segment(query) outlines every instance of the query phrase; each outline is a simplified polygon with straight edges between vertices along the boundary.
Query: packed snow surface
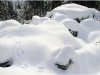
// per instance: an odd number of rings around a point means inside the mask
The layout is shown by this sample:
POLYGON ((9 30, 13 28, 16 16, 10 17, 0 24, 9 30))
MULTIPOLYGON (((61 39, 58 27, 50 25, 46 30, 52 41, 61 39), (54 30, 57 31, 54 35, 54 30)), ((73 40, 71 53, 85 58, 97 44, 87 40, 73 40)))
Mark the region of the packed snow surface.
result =
MULTIPOLYGON (((100 25, 98 21, 91 18, 86 19, 80 22, 80 23, 70 18, 72 18, 73 15, 69 15, 67 16, 62 13, 65 9, 69 14, 69 12, 74 13, 73 11, 75 11, 79 15, 79 13, 83 12, 83 14, 82 16, 85 15, 88 10, 87 9, 89 8, 80 5, 74 4, 65 4, 54 9, 54 10, 58 10, 59 7, 61 13, 55 12, 51 18, 45 17, 33 16, 32 20, 30 24, 25 24, 21 25, 21 24, 14 20, 1 21, 0 24, 0 64, 8 61, 12 64, 11 65, 10 67, 0 67, 0 74, 9 74, 16 75, 14 74, 20 75, 24 74, 31 75, 35 74, 42 75, 56 74, 54 75, 62 74, 66 74, 64 75, 71 74, 92 74, 99 75, 100 73, 100 56, 99 58, 100 52, 100 25), (57 67, 58 66, 54 64, 57 63, 61 65, 66 65, 67 63, 69 67, 65 70, 63 70, 57 67), (73 31, 77 31, 78 35, 75 37, 70 33, 69 29, 73 31), (73 63, 70 63, 69 60, 71 59, 73 63), (74 8, 78 9, 80 10, 74 10, 74 8), (70 8, 72 9, 67 9, 67 11, 66 8, 70 8), (70 16, 72 16, 71 17, 67 17, 70 16)), ((52 12, 54 13, 54 11, 52 11, 47 14, 49 17, 52 12)))

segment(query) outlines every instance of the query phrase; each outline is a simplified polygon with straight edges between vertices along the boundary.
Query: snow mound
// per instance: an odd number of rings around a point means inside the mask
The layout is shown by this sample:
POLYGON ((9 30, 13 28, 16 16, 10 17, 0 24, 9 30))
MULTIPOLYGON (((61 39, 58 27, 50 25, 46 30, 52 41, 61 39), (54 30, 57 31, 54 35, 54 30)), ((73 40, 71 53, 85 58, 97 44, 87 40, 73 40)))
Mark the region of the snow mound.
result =
POLYGON ((43 59, 44 61, 47 56, 45 56, 49 53, 47 52, 51 52, 48 50, 52 50, 51 51, 58 48, 59 47, 67 44, 72 46, 74 49, 78 49, 82 47, 77 41, 69 32, 64 26, 59 23, 55 21, 52 20, 48 21, 50 20, 43 22, 42 24, 37 26, 31 25, 30 26, 28 25, 14 26, 5 28, 0 31, 3 32, 0 36, 1 40, 1 53, 3 52, 5 54, 1 55, 3 54, 0 55, 2 57, 6 56, 5 57, 4 59, 1 59, 1 62, 5 62, 6 60, 10 59, 13 53, 12 54, 13 50, 15 53, 13 57, 14 63, 16 58, 16 62, 23 61, 17 58, 18 56, 23 56, 24 52, 26 55, 24 56, 28 56, 24 58, 26 58, 33 64, 35 64, 42 61, 43 59), (5 42, 2 42, 2 40, 7 40, 8 42, 6 45, 5 42), (7 47, 4 46, 8 45, 7 46, 7 47), (25 53, 24 51, 25 51, 27 52, 25 53), (9 43, 10 41, 10 45, 9 43), (71 40, 73 41, 70 41, 71 40), (27 51, 28 50, 30 51, 27 51), (41 56, 38 56, 39 55, 41 56), (35 60, 32 60, 33 59, 35 60))
POLYGON ((14 54, 13 49, 13 44, 11 42, 11 41, 5 39, 5 40, 0 39, 0 63, 2 63, 12 59, 13 55, 12 57, 13 52, 14 54), (12 47, 10 46, 12 45, 12 47), (4 42, 5 41, 7 42, 4 42))
POLYGON ((47 20, 50 20, 50 18, 46 17, 41 17, 39 24, 40 23, 41 23, 47 20))
POLYGON ((49 26, 54 25, 62 25, 58 23, 60 22, 58 22, 54 20, 47 20, 43 22, 39 25, 51 25, 49 26))
POLYGON ((87 7, 80 5, 73 3, 69 4, 60 5, 63 7, 68 8, 76 8, 83 9, 87 9, 87 7))
POLYGON ((84 6, 72 3, 71 4, 67 4, 59 6, 55 8, 50 12, 49 12, 45 15, 50 18, 51 17, 52 17, 54 13, 58 13, 66 15, 68 18, 77 20, 79 23, 82 19, 83 20, 87 18, 92 18, 98 21, 100 20, 100 12, 98 10, 90 8, 88 8, 84 6))
POLYGON ((90 9, 91 12, 90 17, 91 18, 96 19, 94 20, 100 21, 100 11, 97 11, 99 10, 92 8, 94 9, 90 9))
POLYGON ((63 14, 56 13, 55 12, 51 18, 53 20, 58 21, 56 22, 61 22, 63 20, 67 18, 67 16, 63 14))
POLYGON ((78 31, 80 27, 80 26, 77 21, 70 19, 64 19, 66 20, 62 20, 60 23, 64 25, 65 27, 74 31, 78 31))
POLYGON ((74 55, 75 51, 72 46, 66 45, 62 47, 59 53, 55 58, 56 62, 57 62, 61 65, 66 65, 70 59, 72 59, 74 55))
MULTIPOLYGON (((88 45, 88 46, 77 51, 76 52, 79 56, 79 64, 81 64, 81 70, 85 70, 82 72, 85 74, 98 74, 96 73, 100 72, 100 67, 99 62, 100 62, 99 58, 100 58, 99 56, 100 52, 100 48, 99 50, 100 46, 97 46, 93 44, 92 44, 88 45), (83 61, 83 59, 84 59, 84 60, 83 61), (85 69, 82 69, 83 68, 85 69)), ((99 45, 100 45, 100 44, 99 43, 99 45)))
POLYGON ((79 31, 79 35, 76 37, 80 38, 87 43, 89 43, 93 40, 90 41, 90 39, 91 35, 90 37, 91 32, 99 31, 99 23, 93 19, 92 18, 86 19, 79 23, 81 24, 79 24, 80 26, 78 33, 79 31))
POLYGON ((8 21, 1 22, 0 25, 0 30, 6 27, 13 26, 17 26, 22 24, 19 23, 15 20, 6 20, 8 21))
POLYGON ((79 19, 83 18, 87 18, 87 17, 89 14, 90 13, 87 7, 82 6, 77 4, 67 4, 60 6, 54 9, 49 13, 48 12, 46 16, 49 17, 53 15, 55 13, 60 13, 66 15, 68 18, 73 19, 79 18, 79 19), (79 14, 80 14, 80 15, 79 16, 79 14))
POLYGON ((98 24, 94 19, 90 18, 88 19, 86 19, 81 22, 80 21, 80 25, 81 25, 86 29, 90 31, 90 32, 93 31, 99 30, 99 28, 98 24))
POLYGON ((77 21, 70 19, 65 19, 61 21, 60 24, 64 25, 67 29, 71 29, 68 31, 72 31, 74 35, 74 32, 77 32, 77 36, 75 36, 81 39, 87 43, 88 43, 88 36, 90 32, 84 27, 77 22, 77 21))
POLYGON ((37 74, 44 75, 53 74, 57 75, 62 74, 60 75, 66 74, 64 75, 71 74, 99 74, 100 72, 100 46, 100 33, 99 29, 100 25, 96 20, 98 19, 99 21, 99 13, 97 10, 89 8, 76 4, 67 4, 60 6, 47 13, 47 17, 45 17, 33 16, 33 18, 30 24, 26 24, 22 25, 17 22, 18 21, 13 20, 9 20, 0 22, 0 74, 10 74, 14 75, 16 74, 20 75, 25 74, 30 75, 37 74), (84 20, 80 23, 72 19, 79 18, 85 18, 90 17, 91 15, 91 18, 84 20), (79 32, 78 33, 77 37, 74 37, 70 32, 70 30, 75 31, 79 32), (8 62, 12 63, 11 64, 7 66, 8 62), (48 17, 51 17, 51 19, 49 18, 48 17))
POLYGON ((100 38, 100 31, 94 31, 96 32, 91 32, 88 37, 88 39, 90 43, 95 41, 99 36, 100 38))
POLYGON ((90 13, 89 10, 85 9, 85 10, 78 8, 70 8, 65 10, 65 14, 68 18, 73 19, 79 18, 77 19, 87 18, 87 17, 89 14, 90 13), (73 14, 73 12, 74 12, 74 13, 73 14), (79 16, 79 14, 80 14, 80 15, 79 16), (70 15, 71 15, 71 16, 70 17, 70 15))
POLYGON ((32 22, 31 20, 30 24, 38 25, 38 23, 39 23, 41 18, 38 16, 33 16, 32 18, 32 22))

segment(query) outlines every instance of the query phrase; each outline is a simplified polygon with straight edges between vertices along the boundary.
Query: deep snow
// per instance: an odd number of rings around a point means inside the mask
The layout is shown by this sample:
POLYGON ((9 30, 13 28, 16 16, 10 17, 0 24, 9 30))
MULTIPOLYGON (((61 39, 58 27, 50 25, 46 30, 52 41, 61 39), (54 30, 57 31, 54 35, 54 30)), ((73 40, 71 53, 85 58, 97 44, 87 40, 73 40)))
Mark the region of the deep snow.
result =
MULTIPOLYGON (((7 61, 10 61, 11 65, 10 67, 0 67, 0 74, 10 74, 15 75, 15 74, 19 75, 26 74, 30 75, 37 74, 43 75, 56 74, 54 75, 63 74, 100 74, 100 56, 99 58, 100 52, 100 25, 98 21, 92 18, 90 18, 83 20, 79 23, 76 21, 72 19, 75 18, 80 18, 84 16, 87 17, 86 13, 84 12, 87 12, 89 8, 80 5, 74 4, 66 4, 55 8, 53 12, 52 10, 46 17, 33 16, 32 20, 30 24, 25 24, 21 25, 21 24, 14 20, 9 20, 0 22, 0 63, 3 63, 7 61), (61 65, 64 65, 68 63, 70 59, 74 62, 72 63, 71 63, 67 69, 68 70, 63 70, 59 68, 54 64, 57 63, 61 65), (75 37, 70 33, 68 29, 70 29, 73 31, 77 31, 78 33, 77 37, 75 37), (63 14, 66 8, 68 8, 67 12, 72 12, 69 14, 73 14, 74 15, 63 14), (54 13, 53 16, 50 18, 48 18, 52 12, 54 13), (82 11, 83 15, 79 15, 82 11), (74 10, 76 12, 76 16, 74 12, 74 10), (59 12, 58 14, 58 8, 60 13, 61 12, 60 14, 59 12), (55 10, 57 11, 56 14, 55 12, 54 14, 55 10)), ((98 10, 94 11, 96 9, 93 9, 94 12, 98 12, 96 11, 98 10)), ((90 14, 89 12, 88 16, 90 14)))
MULTIPOLYGON (((72 19, 77 19, 82 20, 88 18, 92 18, 99 21, 100 19, 100 12, 97 10, 93 8, 88 8, 84 6, 83 6, 76 4, 72 3, 70 4, 65 4, 57 7, 52 10, 51 12, 47 12, 46 16, 48 17, 52 17, 54 13, 58 13, 63 14, 69 18, 72 19)), ((56 16, 55 15, 55 17, 56 17, 56 16)))

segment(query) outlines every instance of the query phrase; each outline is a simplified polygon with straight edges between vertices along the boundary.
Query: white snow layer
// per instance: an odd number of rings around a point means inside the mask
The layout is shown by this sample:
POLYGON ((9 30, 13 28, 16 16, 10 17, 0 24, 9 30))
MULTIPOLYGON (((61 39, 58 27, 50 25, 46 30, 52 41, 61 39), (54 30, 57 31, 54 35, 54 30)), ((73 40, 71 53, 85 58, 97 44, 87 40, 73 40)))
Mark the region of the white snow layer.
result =
MULTIPOLYGON (((84 14, 84 12, 89 8, 80 5, 74 4, 68 4, 57 7, 57 10, 60 9, 61 14, 60 14, 57 12, 55 13, 51 19, 46 17, 39 18, 41 17, 37 16, 33 16, 32 20, 30 24, 26 24, 22 25, 16 21, 14 20, 9 20, 0 22, 0 63, 3 63, 9 61, 13 64, 9 67, 0 67, 0 74, 9 74, 16 75, 14 74, 20 75, 25 74, 29 75, 38 74, 42 75, 56 74, 54 75, 63 74, 98 74, 96 75, 100 74, 100 56, 99 58, 100 52, 100 32, 99 28, 100 26, 99 22, 95 20, 90 18, 88 19, 86 19, 79 23, 77 21, 73 20, 67 16, 66 16, 61 12, 67 8, 71 8, 68 12, 74 13, 73 11, 79 12, 81 10, 85 16, 88 16, 84 14), (70 64, 70 66, 65 70, 59 69, 55 64, 57 61, 60 65, 64 65, 68 63, 70 59, 74 62, 70 64), (72 30, 73 31, 77 31, 78 33, 77 37, 75 37, 70 33, 68 29, 72 30), (74 8, 80 9, 78 10, 74 10, 74 8)), ((53 12, 52 10, 49 14, 53 12)), ((56 9, 56 8, 54 9, 55 11, 56 9)), ((73 16, 69 15, 70 16, 72 17, 73 16)))
POLYGON ((41 18, 38 16, 33 16, 32 19, 33 20, 29 23, 32 24, 37 25, 40 21, 41 18))
MULTIPOLYGON (((71 19, 78 19, 82 20, 86 18, 92 18, 98 21, 99 19, 100 21, 100 12, 97 10, 93 8, 88 8, 84 6, 83 6, 76 4, 72 3, 70 4, 65 4, 53 9, 52 11, 47 13, 46 16, 48 17, 52 17, 54 13, 58 13, 63 14, 67 17, 71 19)), ((56 17, 56 16, 55 15, 55 17, 56 17)))

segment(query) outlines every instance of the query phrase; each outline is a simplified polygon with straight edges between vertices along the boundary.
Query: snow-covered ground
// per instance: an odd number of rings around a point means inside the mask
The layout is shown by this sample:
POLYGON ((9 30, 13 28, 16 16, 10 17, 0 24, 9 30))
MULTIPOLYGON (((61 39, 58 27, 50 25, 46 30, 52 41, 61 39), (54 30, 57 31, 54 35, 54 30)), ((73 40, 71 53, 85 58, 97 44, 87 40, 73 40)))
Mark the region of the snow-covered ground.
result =
POLYGON ((91 14, 90 11, 98 12, 100 12, 95 9, 88 8, 80 5, 74 4, 66 4, 56 8, 50 12, 48 13, 46 17, 33 16, 32 20, 29 24, 25 24, 21 25, 21 24, 14 20, 9 20, 0 22, 0 64, 8 61, 11 66, 7 67, 3 67, 5 66, 3 63, 3 65, 0 69, 0 75, 3 74, 9 74, 16 75, 14 74, 20 75, 24 74, 31 75, 35 74, 42 75, 48 75, 53 74, 51 75, 66 74, 64 75, 71 74, 92 74, 99 75, 100 73, 100 56, 99 58, 100 52, 100 26, 99 17, 100 13, 94 15, 98 17, 98 19, 96 18, 86 17, 91 14), (83 20, 83 18, 80 23, 73 19, 77 18, 81 19, 83 17, 88 19, 83 20), (66 70, 61 69, 62 65, 64 69, 67 66, 66 70), (67 10, 65 9, 68 8, 67 10))
MULTIPOLYGON (((54 14, 57 13, 64 14, 66 16, 71 19, 77 19, 82 20, 86 18, 92 18, 96 20, 100 20, 100 12, 97 10, 93 8, 88 8, 84 6, 83 6, 76 4, 73 3, 69 4, 65 4, 53 9, 51 12, 47 12, 47 15, 45 16, 50 17, 54 17, 52 18, 56 17, 54 18, 59 17, 54 14)), ((61 19, 60 16, 59 18, 61 19)), ((62 18, 63 18, 63 17, 62 16, 62 18)))

